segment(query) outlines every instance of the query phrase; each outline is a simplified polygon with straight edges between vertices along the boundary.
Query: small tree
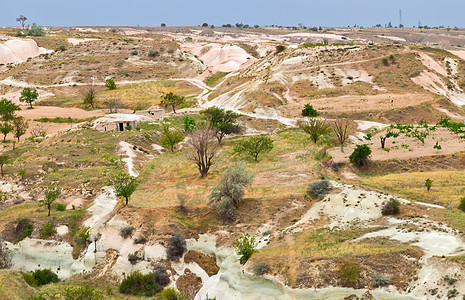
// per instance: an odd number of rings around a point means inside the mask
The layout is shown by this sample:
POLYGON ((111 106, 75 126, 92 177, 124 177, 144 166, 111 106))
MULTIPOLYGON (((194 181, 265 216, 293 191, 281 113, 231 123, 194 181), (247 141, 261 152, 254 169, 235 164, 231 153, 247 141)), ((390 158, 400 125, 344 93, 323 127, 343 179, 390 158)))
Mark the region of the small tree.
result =
POLYGON ((45 198, 42 200, 41 201, 42 204, 47 206, 48 212, 48 216, 50 216, 51 208, 52 203, 55 201, 60 193, 59 189, 55 188, 48 188, 45 192, 45 198))
POLYGON ((120 172, 111 182, 114 187, 116 196, 125 198, 125 204, 128 205, 128 201, 131 195, 133 194, 137 187, 137 177, 134 177, 122 172, 120 172))
POLYGON ((13 131, 13 125, 9 122, 1 122, 0 125, 0 131, 3 135, 3 142, 6 142, 6 138, 9 133, 13 131))
POLYGON ((17 117, 13 119, 13 133, 16 138, 17 138, 18 142, 20 141, 20 137, 25 134, 28 127, 28 122, 22 117, 17 117))
POLYGON ((175 129, 171 128, 168 124, 164 124, 160 140, 161 144, 164 148, 169 149, 172 153, 176 147, 176 145, 184 140, 184 134, 179 129, 175 129))
POLYGON ((3 97, 0 101, 0 115, 2 120, 5 121, 9 121, 13 120, 16 116, 16 112, 21 110, 21 108, 10 100, 8 100, 4 98, 3 97))
POLYGON ((161 105, 165 107, 171 107, 174 113, 176 113, 176 107, 177 107, 185 102, 185 97, 171 92, 166 94, 165 94, 162 96, 161 105))
POLYGON ((319 137, 323 135, 328 134, 330 130, 330 128, 328 124, 325 120, 321 119, 314 118, 310 118, 306 120, 298 120, 297 124, 304 132, 310 136, 311 140, 315 143, 317 143, 319 137))
POLYGON ((193 150, 187 155, 187 158, 195 162, 202 177, 206 177, 210 168, 213 163, 212 160, 215 156, 219 148, 217 143, 212 142, 212 140, 215 136, 215 131, 205 125, 190 133, 188 143, 192 146, 193 150))
POLYGON ((344 145, 348 139, 349 137, 349 127, 351 123, 351 121, 347 119, 336 119, 331 125, 334 132, 335 133, 339 143, 341 147, 341 152, 344 152, 344 145))
POLYGON ((186 133, 190 133, 195 129, 196 125, 196 124, 195 120, 188 116, 185 116, 183 119, 183 126, 184 130, 186 133))
POLYGON ((305 104, 304 109, 302 111, 302 116, 307 117, 317 117, 319 115, 317 111, 317 110, 314 109, 313 106, 309 104, 305 104))
POLYGON ((117 88, 115 81, 111 78, 110 78, 105 81, 105 85, 108 89, 113 90, 117 88))
POLYGON ((91 84, 88 89, 84 97, 83 102, 85 106, 89 106, 93 109, 95 108, 96 104, 96 92, 95 88, 93 84, 91 84))
POLYGON ((26 31, 25 35, 28 36, 45 36, 46 34, 46 33, 42 26, 37 24, 33 23, 26 31))
POLYGON ((24 88, 21 93, 21 95, 19 99, 20 102, 24 102, 30 105, 29 109, 30 108, 31 110, 33 108, 32 104, 38 99, 39 95, 38 91, 34 88, 24 88))
POLYGON ((273 148, 273 141, 271 137, 265 136, 252 136, 252 137, 238 141, 238 142, 234 148, 234 151, 241 154, 246 154, 252 156, 256 162, 258 159, 258 155, 261 153, 265 153, 271 151, 273 148))
POLYGON ((222 140, 226 134, 236 133, 240 133, 240 127, 237 123, 237 119, 240 115, 230 110, 227 110, 213 106, 201 112, 206 118, 210 123, 210 127, 215 130, 215 134, 219 144, 221 144, 222 140))
POLYGON ((17 19, 16 17, 16 21, 20 23, 21 26, 24 30, 25 23, 27 19, 28 18, 23 15, 20 15, 17 19))
POLYGON ((235 248, 236 253, 239 257, 240 263, 243 264, 247 262, 247 261, 253 253, 257 252, 256 248, 258 244, 255 239, 255 236, 250 236, 249 234, 245 233, 237 240, 233 243, 233 247, 235 248))
POLYGON ((428 178, 425 180, 425 186, 428 192, 429 192, 432 186, 433 180, 432 180, 428 178))
POLYGON ((368 164, 368 160, 370 155, 371 155, 371 151, 370 147, 366 144, 362 145, 357 145, 353 152, 349 157, 350 162, 354 163, 357 166, 363 166, 368 164))
POLYGON ((0 167, 1 175, 3 178, 4 174, 3 166, 8 163, 9 159, 9 156, 5 154, 0 154, 0 167))
POLYGON ((392 137, 396 138, 397 136, 398 138, 399 134, 400 133, 391 131, 391 129, 388 129, 387 133, 385 135, 381 135, 380 137, 381 147, 383 150, 385 147, 385 143, 387 138, 392 137))
POLYGON ((234 220, 235 216, 235 212, 245 193, 245 188, 251 184, 253 180, 253 175, 246 173, 244 164, 240 164, 228 169, 216 187, 212 191, 209 196, 210 204, 215 204, 219 216, 224 220, 229 221, 234 220))

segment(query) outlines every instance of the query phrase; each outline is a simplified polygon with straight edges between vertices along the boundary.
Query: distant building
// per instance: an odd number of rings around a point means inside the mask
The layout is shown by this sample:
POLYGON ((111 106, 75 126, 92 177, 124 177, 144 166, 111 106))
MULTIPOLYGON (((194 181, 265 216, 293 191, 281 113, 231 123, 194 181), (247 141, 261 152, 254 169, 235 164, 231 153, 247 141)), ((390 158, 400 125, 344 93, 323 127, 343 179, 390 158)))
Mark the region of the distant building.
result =
POLYGON ((165 110, 155 105, 152 105, 151 107, 146 110, 144 110, 136 111, 135 114, 137 115, 149 117, 156 121, 160 121, 164 119, 165 115, 165 110))
POLYGON ((144 122, 146 121, 151 122, 155 119, 143 115, 133 114, 109 114, 94 121, 93 129, 94 128, 100 131, 120 131, 133 130, 137 127, 139 122, 144 122))

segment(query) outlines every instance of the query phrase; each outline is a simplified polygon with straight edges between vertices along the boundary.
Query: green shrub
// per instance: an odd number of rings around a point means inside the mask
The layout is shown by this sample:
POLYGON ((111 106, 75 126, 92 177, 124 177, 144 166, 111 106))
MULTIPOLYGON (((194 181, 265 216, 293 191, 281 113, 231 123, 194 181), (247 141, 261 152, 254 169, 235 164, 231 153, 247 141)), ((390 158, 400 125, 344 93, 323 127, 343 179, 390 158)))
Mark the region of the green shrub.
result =
POLYGON ((131 55, 135 55, 133 56, 138 55, 138 51, 136 50, 135 50, 131 52, 131 55))
POLYGON ((148 54, 149 57, 154 57, 158 56, 159 52, 158 50, 150 50, 148 54))
POLYGON ((57 283, 59 280, 57 274, 56 274, 49 269, 36 269, 32 274, 32 275, 36 281, 37 279, 38 286, 40 286, 48 284, 54 282, 52 283, 57 283))
POLYGON ((144 236, 141 236, 139 237, 134 240, 135 244, 145 244, 147 240, 144 236))
POLYGON ((82 286, 73 288, 65 288, 64 291, 63 296, 65 300, 97 300, 104 299, 104 297, 101 293, 97 291, 92 287, 85 285, 86 286, 82 286))
POLYGON ((23 233, 23 238, 24 238, 28 237, 32 235, 33 229, 34 228, 33 223, 29 222, 27 222, 26 226, 23 233))
POLYGON ((154 296, 161 291, 160 286, 156 283, 154 274, 150 273, 151 274, 143 274, 138 271, 136 271, 129 274, 128 276, 124 278, 119 287, 120 293, 133 295, 138 296, 145 296, 150 297, 154 296))
POLYGON ((61 203, 57 203, 56 206, 56 210, 59 211, 64 211, 66 210, 66 206, 65 205, 61 203))
POLYGON ((343 261, 339 262, 339 267, 338 272, 342 278, 342 279, 346 285, 351 287, 355 287, 358 281, 361 270, 359 264, 353 261, 347 260, 341 260, 343 261))
POLYGON ((362 144, 364 145, 357 145, 353 152, 349 157, 350 162, 351 162, 357 166, 363 166, 368 164, 368 160, 370 155, 371 155, 371 151, 370 147, 366 144, 362 144))
POLYGON ((65 51, 66 50, 66 46, 65 45, 61 45, 57 47, 56 50, 57 51, 65 51))
POLYGON ((46 33, 42 26, 34 23, 33 22, 32 26, 28 27, 28 28, 25 33, 26 36, 45 36, 46 34, 46 33))
POLYGON ((15 230, 15 237, 17 241, 19 241, 27 237, 31 236, 31 235, 33 231, 33 223, 27 218, 19 218, 16 225, 15 230))
POLYGON ((134 229, 132 226, 125 226, 120 229, 120 235, 124 238, 128 238, 132 233, 134 229))
POLYGON ((110 78, 105 81, 105 85, 108 89, 113 90, 114 90, 118 87, 117 86, 115 82, 112 78, 110 78))
POLYGON ((34 276, 30 273, 22 273, 23 277, 23 278, 27 284, 34 287, 38 287, 39 285, 38 280, 34 278, 34 276))
POLYGON ((333 188, 332 187, 329 181, 325 179, 326 180, 322 180, 314 182, 309 184, 307 188, 307 194, 313 197, 317 197, 318 199, 322 199, 327 193, 329 191, 333 188))
POLYGON ((317 117, 319 115, 317 111, 317 110, 314 109, 313 106, 309 104, 305 104, 304 109, 302 111, 302 116, 307 117, 317 117))
POLYGON ((183 237, 178 233, 170 238, 169 243, 170 245, 167 250, 167 258, 170 260, 176 261, 187 251, 185 238, 183 237))
POLYGON ((170 54, 174 53, 174 49, 169 47, 167 50, 168 53, 170 54))
POLYGON ((391 280, 387 277, 383 275, 375 273, 373 275, 372 273, 373 283, 374 285, 378 287, 381 286, 386 286, 390 284, 391 280))
POLYGON ((164 289, 159 295, 163 300, 188 300, 188 298, 180 292, 173 287, 168 287, 164 289))
POLYGON ((382 210, 382 214, 385 215, 394 215, 399 214, 400 210, 400 203, 398 200, 391 198, 383 205, 382 210))
POLYGON ((465 212, 465 196, 461 198, 460 201, 458 208, 459 209, 464 212, 465 212))
POLYGON ((132 253, 128 254, 128 261, 133 265, 135 264, 140 260, 142 259, 136 254, 138 253, 132 253))
POLYGON ((249 234, 245 233, 237 240, 233 243, 233 247, 235 248, 236 253, 239 257, 240 263, 243 264, 249 259, 251 255, 257 251, 256 248, 258 244, 255 239, 255 236, 250 236, 249 234))
POLYGON ((163 264, 156 264, 154 268, 154 270, 152 274, 155 276, 155 281, 160 287, 164 287, 168 285, 170 282, 171 281, 169 276, 166 271, 166 266, 163 264))
POLYGON ((275 53, 277 54, 284 51, 286 48, 284 45, 277 45, 276 47, 276 51, 275 53))
POLYGON ((48 237, 52 236, 56 231, 53 220, 51 220, 41 226, 43 227, 39 229, 39 231, 40 235, 45 238, 48 237))
POLYGON ((255 275, 262 275, 269 272, 270 270, 269 265, 265 262, 260 262, 253 267, 253 271, 255 275))

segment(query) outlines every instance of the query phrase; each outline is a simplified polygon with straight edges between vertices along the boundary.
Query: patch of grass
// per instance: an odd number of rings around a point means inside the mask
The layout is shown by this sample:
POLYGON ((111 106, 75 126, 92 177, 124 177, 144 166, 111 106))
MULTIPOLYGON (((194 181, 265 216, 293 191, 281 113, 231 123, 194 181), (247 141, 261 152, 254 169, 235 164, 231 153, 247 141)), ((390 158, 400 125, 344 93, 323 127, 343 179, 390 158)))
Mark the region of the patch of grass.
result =
POLYGON ((216 85, 229 73, 225 72, 219 72, 217 73, 212 75, 206 78, 204 81, 206 84, 212 87, 216 85))
POLYGON ((59 117, 51 118, 44 117, 39 119, 35 119, 33 120, 37 122, 50 123, 80 123, 94 120, 95 118, 80 119, 70 118, 72 117, 66 118, 59 117))
POLYGON ((395 193, 395 194, 419 201, 436 204, 453 206, 454 208, 458 206, 461 198, 464 194, 465 178, 465 173, 458 171, 439 171, 437 172, 418 172, 395 174, 367 178, 363 180, 363 183, 369 186, 395 193), (429 192, 426 191, 425 182, 428 178, 433 180, 434 184, 429 192))

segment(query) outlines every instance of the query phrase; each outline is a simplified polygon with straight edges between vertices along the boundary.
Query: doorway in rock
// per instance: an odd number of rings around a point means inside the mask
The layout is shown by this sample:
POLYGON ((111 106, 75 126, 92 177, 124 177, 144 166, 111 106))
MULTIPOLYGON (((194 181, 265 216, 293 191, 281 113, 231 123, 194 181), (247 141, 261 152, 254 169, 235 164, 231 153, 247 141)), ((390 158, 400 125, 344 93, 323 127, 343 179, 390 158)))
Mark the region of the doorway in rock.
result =
POLYGON ((119 131, 124 131, 124 123, 118 123, 118 127, 119 131))

